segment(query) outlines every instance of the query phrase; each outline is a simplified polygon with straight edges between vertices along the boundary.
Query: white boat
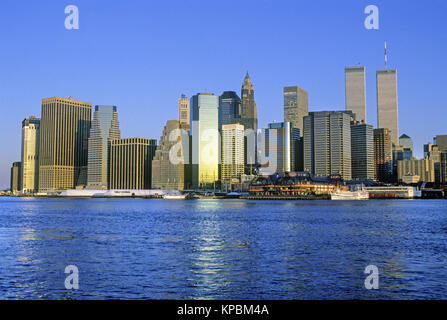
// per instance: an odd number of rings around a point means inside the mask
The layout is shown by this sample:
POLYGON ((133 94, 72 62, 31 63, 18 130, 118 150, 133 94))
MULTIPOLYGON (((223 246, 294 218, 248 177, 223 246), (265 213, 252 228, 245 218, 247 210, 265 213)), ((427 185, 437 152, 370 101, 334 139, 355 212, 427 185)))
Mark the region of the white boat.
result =
POLYGON ((366 191, 361 190, 357 191, 351 191, 337 190, 331 193, 331 200, 368 200, 369 198, 369 193, 366 191))
POLYGON ((172 200, 185 200, 187 197, 187 195, 177 194, 165 194, 164 196, 163 194, 163 199, 172 200))

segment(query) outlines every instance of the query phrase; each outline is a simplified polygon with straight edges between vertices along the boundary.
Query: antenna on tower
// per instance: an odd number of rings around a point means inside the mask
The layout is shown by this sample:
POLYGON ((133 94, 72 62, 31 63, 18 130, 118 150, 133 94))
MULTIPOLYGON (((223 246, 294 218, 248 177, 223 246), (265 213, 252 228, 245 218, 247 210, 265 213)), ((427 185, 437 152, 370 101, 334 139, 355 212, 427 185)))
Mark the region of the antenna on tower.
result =
POLYGON ((385 70, 387 70, 387 44, 385 40, 385 70))

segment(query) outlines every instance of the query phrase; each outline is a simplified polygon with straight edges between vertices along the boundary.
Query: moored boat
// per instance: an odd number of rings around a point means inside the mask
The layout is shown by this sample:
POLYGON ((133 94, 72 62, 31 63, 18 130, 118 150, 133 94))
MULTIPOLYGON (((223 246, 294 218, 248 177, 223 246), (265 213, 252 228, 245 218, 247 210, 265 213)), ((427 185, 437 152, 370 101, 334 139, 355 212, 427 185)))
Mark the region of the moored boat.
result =
POLYGON ((163 199, 172 200, 185 200, 187 197, 187 195, 177 194, 165 194, 164 196, 163 194, 163 199))
POLYGON ((366 191, 361 190, 355 191, 351 191, 337 190, 331 193, 331 200, 368 200, 369 198, 369 193, 366 191))

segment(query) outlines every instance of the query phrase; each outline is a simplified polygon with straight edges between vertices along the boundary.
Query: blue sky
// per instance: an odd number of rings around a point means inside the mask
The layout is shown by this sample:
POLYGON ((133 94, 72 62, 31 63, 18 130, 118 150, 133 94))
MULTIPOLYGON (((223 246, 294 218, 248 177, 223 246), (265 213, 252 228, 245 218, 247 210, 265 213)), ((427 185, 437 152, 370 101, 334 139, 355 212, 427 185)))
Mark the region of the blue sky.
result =
POLYGON ((0 129, 0 188, 8 188, 11 162, 20 160, 21 121, 28 115, 40 116, 41 98, 54 96, 71 97, 96 104, 112 104, 118 106, 122 137, 142 136, 158 139, 167 119, 177 119, 177 100, 183 92, 188 96, 201 92, 220 94, 225 90, 239 91, 246 71, 250 73, 254 85, 260 126, 265 127, 270 121, 283 119, 282 88, 287 85, 299 85, 308 91, 310 111, 344 109, 344 66, 360 64, 366 66, 367 88, 367 117, 369 123, 376 125, 375 70, 384 68, 383 45, 386 39, 389 49, 389 67, 398 69, 400 133, 406 133, 413 138, 417 156, 422 156, 422 144, 432 140, 435 134, 447 134, 446 74, 447 68, 447 2, 440 0, 415 1, 378 0, 304 1, 258 0, 218 1, 210 0, 169 1, 111 0, 66 0, 42 1, 2 0, 0 6, 0 31, 1 39, 0 62, 0 129), (79 7, 79 30, 65 30, 65 6, 71 4, 79 7), (379 8, 379 30, 366 30, 364 8, 371 3, 379 8))

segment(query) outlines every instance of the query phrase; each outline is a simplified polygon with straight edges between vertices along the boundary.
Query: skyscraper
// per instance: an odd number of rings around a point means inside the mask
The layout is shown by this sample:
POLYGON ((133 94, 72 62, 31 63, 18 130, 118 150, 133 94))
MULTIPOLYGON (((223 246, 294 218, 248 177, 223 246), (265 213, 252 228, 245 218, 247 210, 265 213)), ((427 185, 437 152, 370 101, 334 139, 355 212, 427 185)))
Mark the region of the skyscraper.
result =
POLYGON ((300 133, 298 128, 294 128, 291 122, 276 122, 269 124, 267 129, 262 129, 259 138, 258 150, 261 167, 260 170, 261 174, 283 174, 287 172, 291 172, 296 171, 296 165, 297 143, 300 138, 300 133))
POLYGON ((300 134, 303 134, 303 118, 308 115, 308 92, 301 88, 297 86, 285 86, 284 89, 284 122, 292 122, 294 127, 300 130, 300 134))
POLYGON ((398 117, 398 103, 397 80, 397 70, 385 69, 387 70, 378 70, 376 75, 377 95, 377 106, 378 128, 388 128, 391 135, 391 141, 393 144, 398 145, 399 132, 398 117))
POLYGON ((22 125, 21 161, 22 165, 21 175, 22 187, 22 193, 32 193, 37 192, 38 188, 39 166, 39 151, 40 129, 40 119, 32 116, 23 120, 22 125))
POLYGON ((345 67, 345 98, 346 110, 349 110, 353 112, 357 121, 362 123, 366 123, 366 94, 365 67, 361 66, 356 66, 352 67, 345 67))
POLYGON ((245 130, 250 129, 256 132, 258 127, 257 110, 256 104, 254 98, 254 89, 250 77, 247 71, 242 87, 241 92, 240 121, 239 123, 244 126, 245 130))
POLYGON ((156 140, 144 138, 127 138, 123 139, 119 139, 111 140, 110 145, 110 160, 109 189, 151 189, 152 164, 152 160, 154 156, 157 145, 156 144, 156 140))
POLYGON ((413 143, 412 138, 405 134, 402 134, 399 138, 399 145, 403 147, 405 149, 411 150, 412 153, 413 151, 413 143))
POLYGON ((373 126, 368 124, 360 123, 353 123, 351 126, 351 145, 352 167, 352 178, 360 180, 374 180, 374 145, 373 126))
POLYGON ((219 97, 209 93, 199 93, 191 98, 192 112, 192 126, 191 130, 192 136, 192 181, 193 187, 209 187, 219 180, 220 149, 219 136, 219 125, 218 121, 219 115, 219 97))
POLYGON ((183 127, 186 125, 190 126, 190 103, 188 98, 183 94, 179 100, 179 120, 183 127))
POLYGON ((304 149, 304 170, 320 176, 328 176, 332 174, 340 174, 346 180, 351 180, 352 176, 351 136, 351 129, 350 125, 354 114, 350 111, 322 111, 320 112, 311 112, 304 119, 304 133, 303 137, 304 149))
POLYGON ((54 97, 43 99, 42 103, 39 154, 39 192, 54 192, 73 188, 87 183, 88 140, 91 123, 92 107, 90 103, 79 101, 69 98, 54 97))
POLYGON ((434 161, 427 158, 426 159, 416 160, 417 159, 406 160, 402 160, 398 161, 397 166, 397 178, 398 182, 403 182, 406 176, 416 176, 419 178, 419 182, 435 182, 435 170, 434 161))
POLYGON ((19 193, 22 189, 21 176, 22 165, 21 162, 14 162, 11 168, 10 187, 12 193, 15 194, 19 193))
POLYGON ((224 182, 231 182, 231 178, 240 178, 244 173, 244 127, 239 124, 227 124, 222 126, 222 144, 221 167, 221 180, 224 182))
POLYGON ((382 182, 390 182, 392 179, 393 168, 392 149, 392 140, 390 131, 386 128, 380 128, 374 130, 374 152, 375 158, 374 162, 375 174, 375 180, 382 182))
POLYGON ((447 152, 447 135, 437 135, 435 139, 436 140, 436 144, 441 152, 447 152))
POLYGON ((107 189, 108 187, 109 146, 111 140, 120 138, 120 133, 117 109, 117 106, 111 106, 97 105, 94 112, 90 135, 88 142, 88 187, 92 189, 107 189))
POLYGON ((440 182, 445 185, 447 185, 447 151, 442 151, 440 155, 440 182))
POLYGON ((164 128, 152 162, 152 188, 170 190, 182 190, 190 187, 189 136, 188 130, 190 125, 176 120, 168 120, 164 128))
POLYGON ((226 91, 220 96, 219 101, 220 105, 219 106, 219 128, 221 129, 223 125, 237 123, 240 121, 239 116, 240 118, 239 112, 241 101, 238 95, 233 91, 226 91))

